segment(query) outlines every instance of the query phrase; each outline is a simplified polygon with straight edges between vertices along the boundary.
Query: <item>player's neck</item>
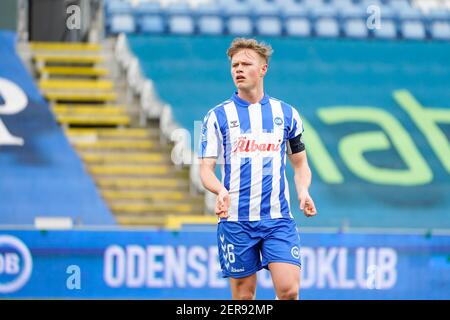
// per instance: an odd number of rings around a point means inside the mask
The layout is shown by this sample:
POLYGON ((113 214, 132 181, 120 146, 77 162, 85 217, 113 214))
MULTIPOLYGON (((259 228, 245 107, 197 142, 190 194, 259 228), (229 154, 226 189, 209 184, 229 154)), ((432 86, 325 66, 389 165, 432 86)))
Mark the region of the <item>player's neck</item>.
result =
POLYGON ((263 99, 264 95, 264 90, 262 86, 260 87, 262 88, 256 88, 246 91, 248 90, 239 90, 238 88, 238 96, 242 99, 252 104, 260 102, 263 99))

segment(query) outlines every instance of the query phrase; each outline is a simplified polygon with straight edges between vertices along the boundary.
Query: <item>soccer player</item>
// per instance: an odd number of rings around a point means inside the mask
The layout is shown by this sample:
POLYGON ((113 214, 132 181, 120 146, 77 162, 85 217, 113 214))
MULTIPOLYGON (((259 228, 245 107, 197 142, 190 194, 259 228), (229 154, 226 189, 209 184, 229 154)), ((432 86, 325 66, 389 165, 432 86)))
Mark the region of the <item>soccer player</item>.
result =
POLYGON ((311 181, 311 172, 308 164, 302 136, 303 128, 302 122, 296 109, 282 101, 271 97, 265 92, 263 82, 268 69, 268 61, 273 51, 271 47, 254 39, 236 38, 226 52, 231 61, 231 74, 237 91, 227 100, 210 110, 204 119, 199 150, 201 179, 204 187, 217 195, 215 212, 219 219, 217 234, 220 262, 224 278, 229 276, 233 299, 251 300, 256 296, 256 272, 264 268, 269 269, 278 299, 299 299, 301 261, 299 237, 294 219, 290 211, 289 192, 285 172, 287 155, 295 171, 294 179, 301 209, 308 218, 317 214, 314 203, 308 191, 311 181), (219 161, 221 165, 222 182, 215 176, 215 166, 219 161))

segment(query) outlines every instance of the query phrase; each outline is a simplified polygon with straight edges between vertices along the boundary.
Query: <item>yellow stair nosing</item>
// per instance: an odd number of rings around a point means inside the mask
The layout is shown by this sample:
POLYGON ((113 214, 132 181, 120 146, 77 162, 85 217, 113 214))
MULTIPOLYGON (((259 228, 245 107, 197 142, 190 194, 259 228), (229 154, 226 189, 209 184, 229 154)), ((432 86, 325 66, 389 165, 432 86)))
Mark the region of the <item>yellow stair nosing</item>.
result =
POLYGON ((93 75, 97 76, 110 74, 108 70, 104 68, 100 68, 78 67, 42 67, 44 68, 39 68, 38 70, 42 75, 42 73, 62 75, 93 75))
POLYGON ((127 113, 125 109, 113 108, 102 108, 102 109, 90 107, 86 107, 86 108, 81 107, 76 109, 71 108, 67 108, 53 107, 52 109, 54 113, 55 113, 59 115, 82 115, 89 114, 94 116, 95 115, 126 115, 127 113))
POLYGON ((48 50, 53 52, 58 51, 100 51, 102 45, 94 43, 79 43, 69 42, 71 43, 65 42, 41 42, 37 41, 35 42, 29 42, 30 48, 33 50, 48 50))

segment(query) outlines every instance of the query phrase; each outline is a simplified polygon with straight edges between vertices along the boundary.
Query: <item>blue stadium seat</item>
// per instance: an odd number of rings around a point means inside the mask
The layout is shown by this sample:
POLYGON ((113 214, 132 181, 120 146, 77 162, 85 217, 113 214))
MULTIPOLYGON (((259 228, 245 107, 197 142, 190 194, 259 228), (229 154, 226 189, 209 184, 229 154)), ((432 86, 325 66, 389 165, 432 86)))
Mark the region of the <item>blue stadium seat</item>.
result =
POLYGON ((253 32, 253 28, 251 19, 249 17, 241 16, 235 16, 237 17, 232 17, 228 20, 227 25, 227 29, 229 34, 236 35, 251 35, 253 32))
POLYGON ((105 3, 105 8, 106 16, 108 17, 112 15, 123 14, 129 14, 133 13, 133 8, 130 2, 126 1, 114 0, 113 1, 109 1, 105 3))
POLYGON ((363 18, 367 16, 368 15, 366 9, 366 7, 362 6, 350 5, 352 6, 344 6, 338 9, 339 15, 342 19, 357 18, 363 18))
POLYGON ((394 20, 399 18, 398 12, 391 7, 387 5, 385 5, 380 7, 380 16, 381 20, 386 19, 392 19, 394 20))
POLYGON ((363 0, 361 3, 361 5, 367 8, 368 7, 372 5, 379 6, 377 7, 382 7, 383 5, 380 0, 363 0))
POLYGON ((439 21, 450 21, 450 13, 448 10, 442 9, 431 9, 426 15, 426 19, 430 21, 430 22, 439 21))
POLYGON ((218 3, 212 2, 208 2, 210 3, 202 3, 195 7, 194 10, 195 15, 200 16, 217 16, 221 14, 221 8, 218 3))
POLYGON ((368 29, 366 23, 366 21, 362 19, 348 19, 343 23, 343 27, 344 33, 347 37, 354 38, 364 38, 368 37, 368 29))
POLYGON ((211 16, 207 15, 209 16, 203 16, 199 17, 198 21, 198 25, 199 33, 203 34, 218 35, 224 33, 224 29, 223 20, 218 16, 211 16))
POLYGON ((139 30, 144 33, 163 33, 165 30, 165 22, 163 18, 161 16, 157 15, 146 15, 138 19, 139 30))
POLYGON ((241 17, 246 16, 250 16, 250 15, 252 11, 250 4, 246 2, 239 2, 235 1, 223 6, 222 9, 224 14, 228 17, 232 17, 241 16, 241 17))
POLYGON ((282 25, 280 19, 277 17, 260 17, 256 22, 256 30, 259 35, 276 36, 280 36, 282 33, 282 25))
POLYGON ((316 19, 325 18, 332 18, 337 16, 338 14, 337 10, 333 7, 328 5, 318 5, 316 6, 311 8, 310 14, 312 18, 316 19))
POLYGON ((286 32, 288 36, 299 36, 303 37, 310 36, 311 34, 311 25, 308 19, 307 18, 297 17, 291 17, 293 18, 288 18, 285 22, 285 26, 286 32))
POLYGON ((276 3, 272 2, 262 1, 264 2, 254 2, 253 4, 253 8, 252 13, 257 17, 272 17, 279 16, 280 12, 280 8, 279 7, 276 3))
POLYGON ((140 2, 135 8, 134 10, 135 16, 142 17, 140 16, 151 15, 155 15, 160 14, 162 10, 161 6, 159 2, 140 2))
POLYGON ((420 20, 424 17, 422 13, 419 9, 408 7, 408 8, 397 10, 397 12, 399 19, 403 21, 412 20, 420 20))
POLYGON ((373 30, 373 34, 375 38, 386 39, 395 39, 397 36, 397 28, 396 23, 392 20, 383 19, 381 22, 380 27, 379 29, 375 29, 373 30))
POLYGON ((181 16, 190 15, 192 10, 191 11, 191 6, 186 2, 182 1, 180 2, 171 2, 164 10, 167 15, 172 16, 181 16))
POLYGON ((433 39, 442 40, 450 40, 450 23, 448 22, 440 21, 436 21, 431 24, 430 28, 430 32, 431 36, 433 39))
POLYGON ((329 0, 330 5, 336 9, 337 10, 346 7, 353 6, 354 4, 352 0, 329 0))
POLYGON ((281 6, 280 7, 280 12, 281 16, 285 19, 292 17, 308 17, 309 13, 309 10, 304 6, 295 3, 289 2, 288 1, 285 5, 281 6))
POLYGON ((299 1, 293 1, 299 3, 300 3, 306 7, 310 9, 321 6, 323 6, 325 5, 323 0, 303 0, 299 1))
POLYGON ((389 6, 390 6, 394 9, 399 12, 404 11, 408 11, 406 10, 412 9, 412 7, 408 1, 409 0, 392 0, 390 1, 389 2, 389 6))
POLYGON ((406 21, 402 23, 400 28, 403 38, 417 40, 424 39, 426 36, 425 28, 422 22, 418 21, 406 21))
POLYGON ((119 14, 111 17, 110 24, 110 32, 114 34, 122 33, 134 33, 136 29, 136 26, 135 21, 133 16, 129 14, 119 14))
POLYGON ((175 34, 189 35, 194 33, 195 31, 194 21, 193 20, 190 16, 186 15, 174 15, 168 18, 168 28, 170 33, 175 34))
POLYGON ((335 19, 331 18, 321 18, 316 21, 315 26, 315 32, 318 36, 325 37, 338 37, 339 35, 339 25, 337 21, 335 19))

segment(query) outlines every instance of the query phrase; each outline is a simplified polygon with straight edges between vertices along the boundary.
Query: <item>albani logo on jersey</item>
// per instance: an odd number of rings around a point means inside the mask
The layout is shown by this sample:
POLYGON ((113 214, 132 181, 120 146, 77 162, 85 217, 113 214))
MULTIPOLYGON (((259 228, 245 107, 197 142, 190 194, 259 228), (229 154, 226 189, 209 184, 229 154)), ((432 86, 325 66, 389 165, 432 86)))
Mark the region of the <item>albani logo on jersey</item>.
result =
POLYGON ((256 139, 255 137, 243 136, 238 137, 237 140, 232 149, 232 154, 249 154, 257 152, 280 152, 280 149, 282 142, 281 138, 275 141, 269 141, 263 137, 268 137, 263 135, 260 139, 256 139))

